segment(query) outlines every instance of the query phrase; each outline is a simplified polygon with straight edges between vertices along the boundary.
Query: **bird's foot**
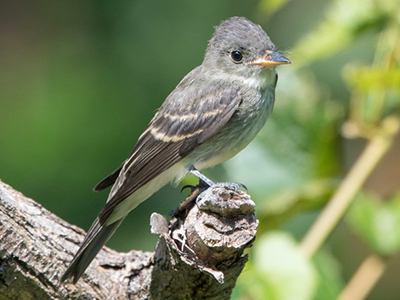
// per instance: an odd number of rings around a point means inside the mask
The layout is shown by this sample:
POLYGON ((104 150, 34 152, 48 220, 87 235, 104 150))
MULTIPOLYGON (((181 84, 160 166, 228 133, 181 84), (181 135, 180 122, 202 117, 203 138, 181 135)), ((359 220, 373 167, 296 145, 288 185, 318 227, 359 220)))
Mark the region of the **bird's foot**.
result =
POLYGON ((220 187, 226 188, 235 191, 239 190, 241 188, 245 189, 247 193, 247 187, 243 184, 239 183, 225 182, 214 182, 213 184, 208 186, 209 187, 203 188, 203 189, 197 197, 196 200, 196 206, 199 207, 199 201, 205 196, 207 191, 209 188, 220 187))
MULTIPOLYGON (((203 198, 204 194, 208 188, 221 187, 223 187, 236 191, 241 188, 245 189, 247 193, 248 189, 247 188, 244 184, 239 183, 225 182, 215 182, 211 180, 204 175, 199 171, 193 167, 192 166, 189 170, 191 174, 192 174, 199 178, 200 183, 199 184, 200 187, 202 191, 201 192, 197 197, 196 200, 196 206, 199 206, 198 202, 203 198)), ((185 186, 184 188, 191 187, 189 186, 185 186)))
POLYGON ((180 192, 182 193, 185 189, 190 189, 191 193, 197 188, 197 186, 191 185, 186 185, 182 187, 180 192))

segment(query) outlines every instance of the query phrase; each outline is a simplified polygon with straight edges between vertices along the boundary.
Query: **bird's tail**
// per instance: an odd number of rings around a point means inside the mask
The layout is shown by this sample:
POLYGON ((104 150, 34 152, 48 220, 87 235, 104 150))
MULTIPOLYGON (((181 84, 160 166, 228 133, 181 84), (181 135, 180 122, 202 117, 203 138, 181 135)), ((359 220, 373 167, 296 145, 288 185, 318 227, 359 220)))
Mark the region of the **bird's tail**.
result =
POLYGON ((74 285, 77 282, 88 266, 103 246, 113 234, 122 222, 124 218, 122 218, 111 224, 106 226, 102 226, 99 221, 99 218, 96 219, 90 228, 79 250, 75 255, 68 268, 65 272, 61 279, 61 283, 70 277, 73 277, 73 281, 74 285))

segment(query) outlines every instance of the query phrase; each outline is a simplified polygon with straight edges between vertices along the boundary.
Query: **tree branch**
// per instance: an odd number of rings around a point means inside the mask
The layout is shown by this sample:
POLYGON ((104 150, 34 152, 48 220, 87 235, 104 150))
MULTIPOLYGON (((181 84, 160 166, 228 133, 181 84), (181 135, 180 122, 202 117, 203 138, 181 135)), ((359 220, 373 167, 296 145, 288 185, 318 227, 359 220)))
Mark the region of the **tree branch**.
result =
POLYGON ((338 298, 340 300, 361 300, 366 298, 366 297, 381 277, 387 266, 386 259, 377 255, 371 255, 366 259, 364 260, 353 276, 350 281, 343 290, 340 294, 338 298))
POLYGON ((27 198, 0 181, 0 299, 186 299, 191 298, 228 299, 239 275, 247 259, 243 254, 244 249, 250 246, 255 237, 258 222, 254 215, 254 204, 246 193, 239 191, 233 191, 220 187, 207 190, 198 205, 190 205, 176 214, 169 225, 163 216, 154 213, 151 218, 152 232, 161 235, 154 253, 133 250, 127 253, 119 253, 104 247, 75 286, 70 283, 60 284, 59 280, 68 263, 84 238, 84 231, 55 216, 31 199, 27 198))

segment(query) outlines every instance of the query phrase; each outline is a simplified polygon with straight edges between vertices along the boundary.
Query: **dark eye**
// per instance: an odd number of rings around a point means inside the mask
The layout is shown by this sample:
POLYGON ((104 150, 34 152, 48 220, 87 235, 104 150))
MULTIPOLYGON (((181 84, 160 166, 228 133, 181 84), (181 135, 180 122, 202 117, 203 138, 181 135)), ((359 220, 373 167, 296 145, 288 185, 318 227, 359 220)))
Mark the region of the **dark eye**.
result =
POLYGON ((240 62, 243 58, 243 56, 241 52, 237 51, 233 51, 232 53, 231 51, 231 58, 236 62, 240 62))

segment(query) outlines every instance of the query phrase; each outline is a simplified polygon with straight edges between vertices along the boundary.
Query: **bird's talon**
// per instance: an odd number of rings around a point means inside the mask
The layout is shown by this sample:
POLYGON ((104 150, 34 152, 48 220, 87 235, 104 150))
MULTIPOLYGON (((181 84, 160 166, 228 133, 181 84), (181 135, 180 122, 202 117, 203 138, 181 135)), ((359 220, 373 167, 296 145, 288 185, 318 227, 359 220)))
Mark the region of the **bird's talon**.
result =
POLYGON ((247 186, 241 183, 236 183, 238 184, 240 188, 243 188, 247 193, 248 191, 248 190, 247 186))
POLYGON ((185 189, 190 188, 191 192, 193 192, 196 187, 192 185, 186 185, 182 187, 180 191, 182 193, 185 189))

